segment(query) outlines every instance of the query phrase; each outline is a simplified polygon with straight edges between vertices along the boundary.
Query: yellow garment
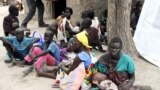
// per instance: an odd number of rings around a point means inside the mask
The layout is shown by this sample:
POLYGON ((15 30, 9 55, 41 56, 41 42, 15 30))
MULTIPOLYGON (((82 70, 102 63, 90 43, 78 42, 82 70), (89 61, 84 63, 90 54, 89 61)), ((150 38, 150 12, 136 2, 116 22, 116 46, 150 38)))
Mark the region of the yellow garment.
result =
POLYGON ((87 33, 86 31, 83 31, 79 33, 76 35, 76 37, 84 46, 88 48, 92 48, 93 47, 89 46, 88 38, 87 35, 86 37, 87 33))

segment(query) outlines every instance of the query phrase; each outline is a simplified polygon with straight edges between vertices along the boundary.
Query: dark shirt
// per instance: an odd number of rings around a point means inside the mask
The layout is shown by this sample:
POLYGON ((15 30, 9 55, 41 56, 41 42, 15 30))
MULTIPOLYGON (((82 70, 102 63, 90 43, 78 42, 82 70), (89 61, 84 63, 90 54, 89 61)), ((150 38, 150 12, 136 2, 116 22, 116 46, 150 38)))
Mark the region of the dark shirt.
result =
POLYGON ((14 22, 17 22, 19 25, 19 21, 17 17, 9 14, 8 16, 4 17, 3 24, 4 33, 5 32, 12 33, 14 30, 12 26, 13 21, 14 22))
POLYGON ((98 35, 98 30, 96 28, 92 27, 88 29, 86 29, 86 30, 88 34, 89 45, 93 46, 94 45, 99 47, 100 45, 101 47, 101 43, 98 35))
POLYGON ((135 8, 131 10, 131 17, 130 24, 131 28, 135 31, 139 18, 141 11, 141 10, 135 8))

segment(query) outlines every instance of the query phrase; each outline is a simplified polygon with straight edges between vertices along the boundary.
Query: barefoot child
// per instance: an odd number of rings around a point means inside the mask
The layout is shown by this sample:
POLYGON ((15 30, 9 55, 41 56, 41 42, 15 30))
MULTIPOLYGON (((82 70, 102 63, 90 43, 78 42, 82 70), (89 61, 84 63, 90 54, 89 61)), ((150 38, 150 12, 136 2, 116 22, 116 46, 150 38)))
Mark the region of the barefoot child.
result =
POLYGON ((56 43, 52 40, 53 38, 53 33, 51 31, 47 30, 44 35, 45 42, 38 46, 33 46, 29 54, 25 57, 25 61, 22 64, 26 62, 30 62, 34 61, 36 62, 34 64, 37 72, 37 76, 38 75, 44 76, 42 75, 40 75, 42 74, 37 71, 41 71, 43 73, 47 72, 45 71, 43 67, 46 65, 50 65, 53 66, 58 64, 60 59, 60 52, 59 48, 56 43), (36 59, 38 61, 35 61, 36 59))
POLYGON ((16 28, 15 35, 17 36, 7 37, 0 37, 0 40, 2 40, 4 44, 4 46, 9 54, 11 56, 8 56, 12 59, 9 61, 14 61, 14 63, 16 59, 20 59, 20 61, 23 61, 25 56, 29 53, 29 51, 34 43, 38 41, 40 39, 36 38, 30 38, 24 37, 24 30, 23 32, 22 28, 18 28, 17 30, 16 28))
POLYGON ((101 73, 97 72, 97 73, 93 75, 92 80, 92 85, 93 83, 92 88, 94 90, 100 90, 98 89, 103 90, 118 90, 117 86, 110 80, 107 80, 107 76, 101 73))

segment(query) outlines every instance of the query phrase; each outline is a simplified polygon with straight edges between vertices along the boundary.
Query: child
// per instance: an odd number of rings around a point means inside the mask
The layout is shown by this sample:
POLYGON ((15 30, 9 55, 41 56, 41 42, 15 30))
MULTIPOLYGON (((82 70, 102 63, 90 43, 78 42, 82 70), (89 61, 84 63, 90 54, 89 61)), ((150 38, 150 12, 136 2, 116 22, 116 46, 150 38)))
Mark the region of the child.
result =
POLYGON ((10 6, 9 7, 9 16, 8 14, 5 18, 4 16, 3 25, 3 27, 5 36, 14 35, 16 34, 14 33, 16 28, 19 27, 19 21, 17 17, 19 14, 18 7, 17 9, 16 5, 12 5, 10 6))
POLYGON ((58 30, 58 26, 57 22, 52 23, 54 24, 48 26, 46 30, 52 31, 53 32, 55 37, 52 38, 55 38, 57 39, 57 35, 58 33, 57 28, 58 30))
MULTIPOLYGON (((17 17, 19 14, 18 7, 17 9, 16 5, 11 5, 9 8, 9 16, 8 14, 5 18, 4 16, 3 25, 3 27, 5 36, 15 36, 15 31, 18 27, 19 29, 19 21, 17 17)), ((26 28, 21 28, 23 31, 27 31, 26 34, 27 38, 30 34, 30 30, 26 28)))
MULTIPOLYGON (((79 51, 76 53, 78 53, 75 58, 74 57, 73 64, 68 68, 66 68, 66 64, 62 64, 58 66, 67 74, 69 75, 63 79, 67 78, 66 81, 63 82, 62 80, 60 83, 61 90, 62 89, 64 89, 64 87, 61 87, 61 85, 65 85, 69 90, 79 90, 80 87, 84 79, 85 75, 85 69, 89 68, 89 66, 91 63, 90 49, 93 47, 89 46, 88 39, 86 35, 87 35, 87 32, 85 31, 83 31, 77 34, 76 35, 73 40, 73 45, 70 46, 70 48, 75 48, 72 50, 77 51, 79 51), (73 75, 74 77, 74 78, 72 77, 73 75), (78 82, 76 81, 77 79, 78 81, 78 82), (83 62, 84 64, 81 63, 83 62), (64 83, 66 84, 63 84, 64 83)), ((55 85, 55 83, 53 87, 57 87, 59 85, 55 85)))
MULTIPOLYGON (((46 64, 48 65, 55 66, 53 65, 58 65, 60 60, 60 52, 59 48, 56 43, 52 40, 53 38, 53 33, 51 31, 47 30, 44 35, 45 43, 44 41, 41 45, 37 46, 36 45, 31 48, 33 49, 31 49, 29 54, 25 57, 25 61, 21 64, 24 64, 26 62, 30 62, 35 61, 35 67, 38 71, 39 70, 44 73, 47 71, 43 68, 46 64), (38 59, 37 60, 37 61, 34 60, 38 59)), ((37 72, 37 75, 42 76, 41 74, 37 72)))
MULTIPOLYGON (((83 30, 81 31, 85 31, 88 33, 86 35, 88 39, 89 45, 91 45, 93 47, 98 46, 101 52, 105 52, 105 49, 104 51, 101 45, 100 41, 98 37, 98 30, 92 27, 90 27, 91 23, 92 23, 90 18, 86 18, 82 20, 81 27, 79 27, 83 30)), ((69 40, 72 41, 70 45, 73 45, 74 43, 74 47, 70 48, 72 47, 70 47, 63 49, 63 51, 70 52, 75 51, 73 52, 78 52, 75 50, 78 46, 78 42, 77 44, 75 40, 69 40)))
POLYGON ((74 31, 74 29, 70 22, 71 14, 72 16, 73 12, 72 8, 68 7, 66 7, 66 9, 64 11, 63 15, 62 15, 57 18, 58 26, 58 38, 62 47, 63 47, 63 44, 67 43, 71 37, 77 33, 78 32, 74 31))
POLYGON ((16 58, 20 59, 20 61, 24 60, 24 57, 28 54, 31 47, 32 47, 33 43, 37 42, 39 39, 37 38, 30 38, 24 37, 24 30, 23 32, 22 28, 18 28, 17 30, 16 28, 15 35, 17 36, 9 37, 0 37, 0 40, 2 40, 4 44, 4 46, 6 49, 8 53, 10 58, 12 58, 9 60, 14 62, 12 63, 15 63, 16 58))
POLYGON ((107 78, 107 76, 103 74, 97 72, 97 73, 93 75, 92 80, 92 82, 93 86, 91 90, 100 90, 98 89, 103 90, 118 90, 117 86, 111 81, 110 80, 106 80, 107 78), (95 84, 96 87, 94 87, 95 84))

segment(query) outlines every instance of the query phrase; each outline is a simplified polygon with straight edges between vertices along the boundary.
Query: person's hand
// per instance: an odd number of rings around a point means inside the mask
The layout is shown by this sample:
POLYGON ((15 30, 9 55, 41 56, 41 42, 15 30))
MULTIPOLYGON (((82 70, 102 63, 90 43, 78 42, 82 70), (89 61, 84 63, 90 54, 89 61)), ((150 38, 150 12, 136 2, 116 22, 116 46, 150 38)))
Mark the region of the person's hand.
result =
POLYGON ((92 83, 96 85, 100 84, 99 83, 97 80, 93 80, 92 83))
POLYGON ((32 48, 32 44, 29 44, 27 47, 28 51, 29 50, 32 48))
POLYGON ((36 56, 32 58, 32 60, 36 60, 38 58, 36 56))
POLYGON ((28 55, 30 58, 34 58, 34 54, 33 56, 30 52, 28 55))
POLYGON ((14 53, 15 52, 17 51, 17 48, 13 46, 11 47, 14 53))
POLYGON ((61 68, 65 66, 65 64, 66 63, 62 62, 58 64, 58 68, 61 68))
POLYGON ((28 36, 32 33, 29 31, 27 31, 25 35, 26 37, 30 37, 28 36))
POLYGON ((105 53, 106 51, 107 50, 102 50, 104 49, 100 50, 100 52, 105 53))
POLYGON ((68 49, 64 48, 60 50, 60 54, 62 55, 67 54, 67 50, 68 49))

